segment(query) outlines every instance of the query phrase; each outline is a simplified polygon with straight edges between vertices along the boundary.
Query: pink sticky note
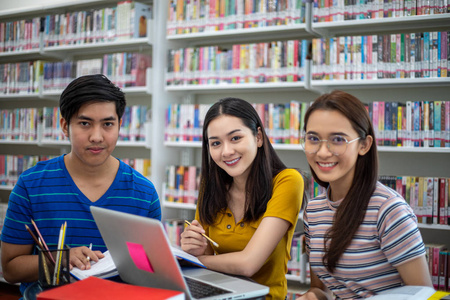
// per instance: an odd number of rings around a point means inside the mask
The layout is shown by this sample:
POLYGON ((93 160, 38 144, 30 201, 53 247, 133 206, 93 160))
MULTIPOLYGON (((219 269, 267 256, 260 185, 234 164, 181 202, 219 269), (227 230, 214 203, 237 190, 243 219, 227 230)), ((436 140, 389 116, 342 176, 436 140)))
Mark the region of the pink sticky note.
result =
POLYGON ((140 244, 133 243, 129 242, 126 242, 128 249, 130 255, 136 267, 142 270, 149 272, 154 273, 151 263, 148 258, 142 245, 140 244))

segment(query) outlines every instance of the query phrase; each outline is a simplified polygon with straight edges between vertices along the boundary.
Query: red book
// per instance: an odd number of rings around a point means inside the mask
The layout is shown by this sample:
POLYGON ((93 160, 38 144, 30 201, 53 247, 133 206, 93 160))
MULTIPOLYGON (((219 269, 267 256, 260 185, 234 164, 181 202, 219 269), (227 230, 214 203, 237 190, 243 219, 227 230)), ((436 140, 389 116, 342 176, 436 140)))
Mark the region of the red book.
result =
POLYGON ((439 224, 446 225, 447 219, 447 213, 448 205, 447 201, 448 195, 446 187, 446 178, 439 178, 439 224))
POLYGON ((439 275, 438 290, 442 291, 446 291, 446 290, 448 284, 447 279, 448 281, 447 273, 448 275, 447 264, 448 256, 446 251, 440 251, 439 254, 439 275))
POLYGON ((431 274, 433 286, 436 290, 439 288, 439 267, 440 263, 439 258, 440 258, 439 253, 445 249, 445 245, 429 245, 433 247, 431 248, 432 254, 432 270, 431 274))
POLYGON ((112 281, 95 277, 89 277, 83 280, 41 292, 37 296, 37 300, 57 300, 61 299, 68 300, 76 300, 81 299, 86 300, 103 299, 107 299, 111 300, 116 299, 131 299, 136 300, 159 299, 184 300, 185 296, 183 292, 163 289, 137 286, 112 281))

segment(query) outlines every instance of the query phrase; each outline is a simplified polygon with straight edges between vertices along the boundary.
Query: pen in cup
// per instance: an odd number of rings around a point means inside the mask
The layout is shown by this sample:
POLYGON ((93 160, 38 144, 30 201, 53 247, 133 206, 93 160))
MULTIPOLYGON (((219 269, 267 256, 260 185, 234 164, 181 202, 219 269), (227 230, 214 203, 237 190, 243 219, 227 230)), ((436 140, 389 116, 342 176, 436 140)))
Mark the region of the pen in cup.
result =
MULTIPOLYGON (((201 235, 204 237, 216 247, 218 248, 219 246, 219 244, 214 241, 209 237, 203 233, 201 235)), ((185 220, 185 223, 190 226, 192 224, 189 221, 185 220)))
MULTIPOLYGON (((90 243, 89 249, 92 250, 92 243, 90 243)), ((90 261, 90 257, 88 256, 86 257, 88 261, 90 261)))

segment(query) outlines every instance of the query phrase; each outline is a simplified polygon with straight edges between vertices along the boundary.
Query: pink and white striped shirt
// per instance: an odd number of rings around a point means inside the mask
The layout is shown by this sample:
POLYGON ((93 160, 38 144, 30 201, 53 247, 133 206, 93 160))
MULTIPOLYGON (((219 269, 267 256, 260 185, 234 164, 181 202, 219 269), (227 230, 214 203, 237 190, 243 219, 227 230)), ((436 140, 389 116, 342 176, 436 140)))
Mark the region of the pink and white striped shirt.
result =
POLYGON ((324 253, 324 235, 331 226, 338 206, 343 201, 332 202, 327 196, 328 192, 310 200, 304 214, 304 222, 306 241, 306 248, 309 258, 311 268, 324 284, 336 295, 337 299, 349 299, 369 297, 379 292, 404 285, 396 267, 406 262, 426 254, 422 238, 417 226, 417 219, 411 208, 398 193, 378 182, 375 190, 370 200, 363 222, 357 231, 351 243, 339 260, 335 270, 331 275, 325 268, 322 261, 324 253))

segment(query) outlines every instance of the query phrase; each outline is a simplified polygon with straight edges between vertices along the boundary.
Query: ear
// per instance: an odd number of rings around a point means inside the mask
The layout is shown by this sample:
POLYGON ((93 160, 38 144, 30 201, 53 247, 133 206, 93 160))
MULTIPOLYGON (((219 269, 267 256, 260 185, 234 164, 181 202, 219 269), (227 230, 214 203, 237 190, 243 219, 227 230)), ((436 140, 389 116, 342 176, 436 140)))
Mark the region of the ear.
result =
POLYGON ((260 147, 262 147, 263 143, 263 136, 262 132, 261 127, 258 127, 258 131, 256 137, 258 149, 260 147))
POLYGON ((364 155, 370 150, 373 142, 373 137, 370 135, 368 135, 365 140, 363 140, 360 144, 359 155, 363 156, 364 155))
POLYGON ((123 118, 121 118, 119 124, 119 131, 121 127, 123 122, 123 118))
POLYGON ((60 121, 60 126, 64 134, 68 139, 69 137, 69 125, 67 121, 63 118, 61 116, 60 121))

